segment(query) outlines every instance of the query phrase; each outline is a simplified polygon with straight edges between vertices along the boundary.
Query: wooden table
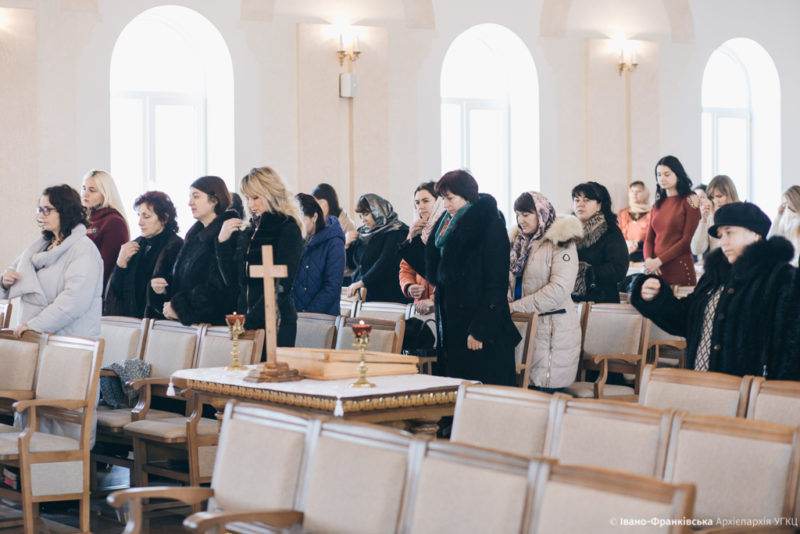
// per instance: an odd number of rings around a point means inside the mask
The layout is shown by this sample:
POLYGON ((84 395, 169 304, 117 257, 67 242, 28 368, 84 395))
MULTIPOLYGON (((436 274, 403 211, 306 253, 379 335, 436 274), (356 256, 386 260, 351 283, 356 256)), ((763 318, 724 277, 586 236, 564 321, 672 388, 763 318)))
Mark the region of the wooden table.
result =
POLYGON ((226 371, 224 367, 179 370, 171 375, 171 383, 177 388, 190 390, 203 396, 203 401, 213 405, 219 410, 230 399, 275 405, 305 413, 319 414, 357 421, 388 424, 423 434, 436 434, 440 418, 453 415, 458 388, 463 379, 433 376, 421 374, 385 376, 368 376, 369 380, 376 384, 376 388, 349 388, 354 379, 324 381, 305 379, 295 382, 273 383, 255 383, 242 380, 249 370, 241 371, 226 371))

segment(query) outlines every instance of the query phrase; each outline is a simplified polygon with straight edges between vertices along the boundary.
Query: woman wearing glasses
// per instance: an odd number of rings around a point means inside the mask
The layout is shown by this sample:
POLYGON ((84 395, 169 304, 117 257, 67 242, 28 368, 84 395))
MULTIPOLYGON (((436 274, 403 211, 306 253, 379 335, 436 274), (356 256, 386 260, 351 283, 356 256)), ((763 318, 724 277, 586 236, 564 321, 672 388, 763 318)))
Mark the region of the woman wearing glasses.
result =
POLYGON ((39 201, 37 220, 42 229, 42 236, 29 246, 3 274, 0 295, 4 299, 21 298, 20 323, 14 333, 18 338, 27 330, 74 335, 91 338, 101 337, 103 262, 97 248, 87 236, 89 223, 87 210, 82 206, 79 194, 67 184, 45 188, 39 201))

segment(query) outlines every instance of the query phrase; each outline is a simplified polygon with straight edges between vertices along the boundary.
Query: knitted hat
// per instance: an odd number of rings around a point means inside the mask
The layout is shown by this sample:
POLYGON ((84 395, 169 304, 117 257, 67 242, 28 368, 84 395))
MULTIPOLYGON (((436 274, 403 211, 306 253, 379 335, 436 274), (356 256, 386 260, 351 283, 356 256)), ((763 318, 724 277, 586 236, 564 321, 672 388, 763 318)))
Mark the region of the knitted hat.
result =
POLYGON ((735 202, 720 207, 714 214, 714 224, 708 231, 709 235, 718 239, 718 228, 724 226, 734 226, 743 227, 750 230, 764 238, 767 236, 771 223, 769 218, 757 205, 746 202, 735 202))

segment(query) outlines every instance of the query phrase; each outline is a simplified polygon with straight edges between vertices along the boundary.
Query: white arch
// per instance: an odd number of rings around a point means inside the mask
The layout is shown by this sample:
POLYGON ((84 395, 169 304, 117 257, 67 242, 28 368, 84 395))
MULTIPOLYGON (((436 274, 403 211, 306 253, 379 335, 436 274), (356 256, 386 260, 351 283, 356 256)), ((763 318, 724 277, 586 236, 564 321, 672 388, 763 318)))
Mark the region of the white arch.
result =
POLYGON ((483 191, 493 194, 507 217, 511 216, 513 201, 522 192, 540 189, 539 124, 539 90, 536 66, 529 50, 518 36, 506 27, 495 24, 481 24, 469 28, 453 40, 442 62, 440 85, 442 104, 442 170, 446 171, 456 167, 469 167, 474 173, 483 191))

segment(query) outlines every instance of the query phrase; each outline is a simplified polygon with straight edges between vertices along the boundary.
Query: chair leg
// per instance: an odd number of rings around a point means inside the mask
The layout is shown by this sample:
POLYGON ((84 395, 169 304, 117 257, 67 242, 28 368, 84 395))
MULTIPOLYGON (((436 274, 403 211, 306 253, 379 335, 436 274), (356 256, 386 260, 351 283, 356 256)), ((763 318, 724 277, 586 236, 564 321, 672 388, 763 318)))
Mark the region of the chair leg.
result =
POLYGON ((83 496, 80 500, 79 522, 79 526, 82 533, 90 533, 90 499, 88 493, 84 492, 83 496))
POLYGON ((133 438, 134 464, 133 468, 134 472, 134 485, 137 487, 146 487, 149 485, 148 476, 143 467, 147 464, 147 444, 142 440, 138 438, 133 438))
POLYGON ((97 491, 98 489, 97 466, 97 463, 90 455, 90 491, 93 493, 97 491))

